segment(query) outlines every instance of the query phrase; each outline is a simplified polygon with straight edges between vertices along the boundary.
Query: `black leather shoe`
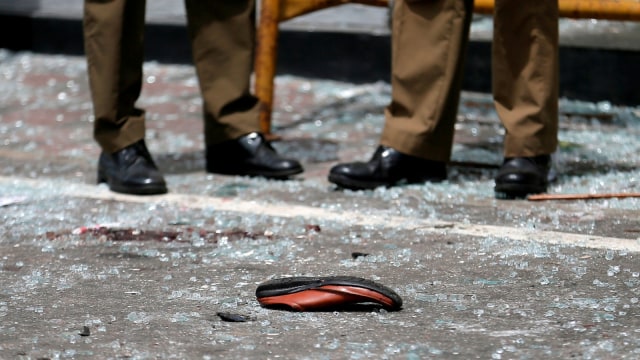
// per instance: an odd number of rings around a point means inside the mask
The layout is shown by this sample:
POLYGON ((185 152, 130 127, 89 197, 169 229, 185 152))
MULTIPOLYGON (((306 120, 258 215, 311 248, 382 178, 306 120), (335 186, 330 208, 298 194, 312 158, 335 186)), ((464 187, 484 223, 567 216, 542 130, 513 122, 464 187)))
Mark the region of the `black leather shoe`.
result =
POLYGON ((506 158, 501 167, 495 180, 495 187, 496 197, 510 199, 523 198, 530 194, 536 194, 546 192, 549 181, 548 177, 551 167, 551 158, 548 154, 534 157, 524 157, 506 158))
POLYGON ((303 172, 303 168, 298 161, 281 157, 261 134, 254 132, 233 140, 226 141, 222 143, 207 146, 206 153, 207 164, 206 168, 208 172, 227 175, 235 175, 258 176, 269 178, 286 178, 296 174, 303 172))
POLYGON ((98 183, 107 183, 110 189, 115 192, 130 194, 141 195, 163 194, 167 192, 166 184, 162 175, 157 168, 146 146, 144 139, 139 141, 112 154, 102 152, 99 159, 98 170, 98 183))
POLYGON ((384 186, 388 187, 403 184, 444 181, 447 177, 446 164, 442 162, 428 160, 404 154, 389 147, 379 146, 376 150, 369 162, 356 162, 339 164, 330 169, 329 181, 341 187, 354 190, 365 189, 372 189, 384 186))

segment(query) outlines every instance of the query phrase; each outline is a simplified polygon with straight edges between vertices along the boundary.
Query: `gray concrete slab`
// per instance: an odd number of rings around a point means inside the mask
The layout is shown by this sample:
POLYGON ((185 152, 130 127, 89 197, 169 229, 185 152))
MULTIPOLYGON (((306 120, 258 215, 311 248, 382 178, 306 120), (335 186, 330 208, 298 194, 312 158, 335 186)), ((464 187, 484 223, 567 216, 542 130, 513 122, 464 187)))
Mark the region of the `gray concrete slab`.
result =
MULTIPOLYGON (((389 85, 382 82, 358 84, 289 76, 278 76, 274 129, 283 139, 274 144, 279 150, 301 159, 307 171, 294 180, 280 181, 205 174, 197 80, 192 66, 146 63, 144 90, 139 104, 149 112, 147 142, 166 175, 171 193, 162 196, 140 197, 115 194, 95 184, 95 167, 99 150, 91 138, 92 116, 83 57, 0 51, 0 359, 172 358, 401 359, 435 358, 549 359, 633 359, 640 356, 640 262, 640 198, 553 202, 506 201, 493 198, 492 181, 501 158, 501 130, 488 94, 464 92, 448 181, 363 192, 338 191, 326 181, 327 170, 338 161, 365 160, 377 144, 384 107, 389 98, 389 85), (254 295, 257 285, 274 277, 348 275, 372 279, 395 290, 405 300, 402 311, 388 312, 367 305, 323 312, 291 312, 261 308, 254 295), (240 323, 224 322, 217 312, 240 314, 251 320, 240 323)), ((561 146, 554 160, 559 180, 548 189, 552 193, 638 192, 640 178, 640 108, 580 102, 561 99, 561 146)))
MULTIPOLYGON (((511 229, 520 237, 510 237, 507 232, 485 231, 466 236, 455 232, 475 224, 439 224, 404 216, 402 226, 383 218, 383 224, 359 213, 360 221, 336 211, 324 211, 331 219, 282 204, 274 207, 253 202, 231 202, 199 196, 174 195, 156 199, 116 196, 94 188, 78 187, 71 193, 39 202, 41 206, 57 209, 56 216, 71 224, 81 210, 96 209, 102 217, 126 219, 124 212, 149 214, 134 221, 136 237, 116 232, 74 234, 61 230, 38 234, 29 231, 15 242, 3 240, 0 349, 6 357, 39 358, 308 358, 482 358, 635 358, 638 354, 638 277, 637 252, 587 244, 551 243, 540 241, 544 231, 511 229), (390 313, 366 306, 339 311, 300 313, 262 309, 254 297, 255 286, 269 278, 297 275, 345 275, 367 277, 391 287, 403 297, 404 309, 390 313), (244 323, 227 323, 217 316, 218 311, 239 314, 251 319, 244 323), (251 228, 243 219, 260 215, 251 228), (369 253, 365 258, 352 259, 352 252, 369 253)), ((21 184, 35 190, 39 185, 21 184)))

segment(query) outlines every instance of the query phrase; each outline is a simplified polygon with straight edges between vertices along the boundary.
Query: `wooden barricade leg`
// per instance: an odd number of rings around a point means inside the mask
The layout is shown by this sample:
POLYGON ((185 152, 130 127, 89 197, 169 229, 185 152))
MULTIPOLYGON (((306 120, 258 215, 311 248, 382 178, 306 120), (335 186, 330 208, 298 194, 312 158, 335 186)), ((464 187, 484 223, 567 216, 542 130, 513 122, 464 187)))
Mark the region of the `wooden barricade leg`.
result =
POLYGON ((255 59, 255 93, 260 102, 260 115, 259 119, 261 132, 267 136, 271 134, 271 118, 273 105, 274 89, 274 81, 276 69, 278 40, 279 31, 278 27, 280 19, 279 18, 281 0, 262 0, 259 21, 256 52, 255 59))
POLYGON ((271 125, 274 95, 274 81, 276 73, 279 29, 279 22, 320 9, 352 2, 378 6, 384 6, 388 5, 388 0, 262 0, 259 19, 255 60, 255 93, 260 102, 260 126, 261 132, 271 138, 275 137, 271 134, 271 125))

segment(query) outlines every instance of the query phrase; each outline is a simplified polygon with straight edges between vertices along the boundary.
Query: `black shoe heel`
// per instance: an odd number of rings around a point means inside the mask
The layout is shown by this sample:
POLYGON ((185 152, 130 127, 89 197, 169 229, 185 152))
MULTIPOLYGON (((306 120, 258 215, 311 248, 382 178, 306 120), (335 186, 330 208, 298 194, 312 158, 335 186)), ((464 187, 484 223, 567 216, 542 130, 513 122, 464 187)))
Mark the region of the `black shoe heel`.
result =
POLYGON ((103 172, 99 171, 97 173, 97 178, 96 182, 98 185, 104 183, 108 183, 106 175, 103 172))

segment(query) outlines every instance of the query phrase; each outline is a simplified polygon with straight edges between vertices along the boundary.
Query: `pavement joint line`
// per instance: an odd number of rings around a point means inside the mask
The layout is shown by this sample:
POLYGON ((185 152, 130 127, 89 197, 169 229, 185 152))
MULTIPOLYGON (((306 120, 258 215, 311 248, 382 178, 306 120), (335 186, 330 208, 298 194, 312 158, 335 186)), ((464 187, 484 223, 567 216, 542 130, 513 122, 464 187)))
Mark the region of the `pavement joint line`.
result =
POLYGON ((171 193, 162 195, 144 196, 128 195, 111 192, 106 187, 86 184, 76 183, 72 186, 65 180, 49 179, 45 180, 20 177, 10 177, 0 176, 0 185, 18 185, 36 189, 50 188, 52 183, 60 183, 50 195, 99 200, 105 200, 144 204, 173 204, 192 209, 212 208, 221 211, 266 215, 274 217, 315 219, 364 226, 379 226, 419 232, 422 236, 427 233, 470 236, 478 238, 490 238, 527 242, 534 242, 552 245, 570 246, 621 251, 640 252, 640 240, 552 231, 520 228, 496 225, 473 224, 449 221, 429 220, 407 217, 334 210, 284 203, 280 204, 198 195, 171 193))

